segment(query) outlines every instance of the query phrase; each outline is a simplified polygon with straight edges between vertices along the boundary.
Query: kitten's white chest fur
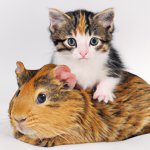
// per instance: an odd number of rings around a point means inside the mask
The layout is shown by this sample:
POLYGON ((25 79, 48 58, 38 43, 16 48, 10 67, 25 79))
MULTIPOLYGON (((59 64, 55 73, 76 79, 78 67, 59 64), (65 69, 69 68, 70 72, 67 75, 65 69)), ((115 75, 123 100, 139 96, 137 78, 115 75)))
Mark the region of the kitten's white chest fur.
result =
POLYGON ((69 55, 60 53, 59 52, 55 52, 53 55, 53 63, 59 65, 63 65, 63 64, 68 66, 69 67, 70 67, 72 73, 74 73, 76 75, 79 86, 80 85, 85 89, 89 87, 93 87, 96 83, 100 83, 99 82, 107 77, 107 73, 108 71, 107 67, 105 67, 106 62, 108 57, 108 54, 107 53, 100 55, 102 54, 99 54, 92 58, 84 60, 78 60, 70 57, 69 55))

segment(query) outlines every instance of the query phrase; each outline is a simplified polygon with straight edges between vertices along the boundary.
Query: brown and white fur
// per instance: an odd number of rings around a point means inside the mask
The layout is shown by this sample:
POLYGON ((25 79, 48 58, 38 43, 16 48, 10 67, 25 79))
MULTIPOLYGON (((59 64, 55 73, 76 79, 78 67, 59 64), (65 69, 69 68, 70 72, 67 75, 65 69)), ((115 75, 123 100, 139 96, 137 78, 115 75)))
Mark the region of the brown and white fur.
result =
POLYGON ((101 142, 105 141, 107 142, 124 140, 142 134, 150 133, 150 85, 140 78, 132 74, 125 72, 123 74, 122 84, 118 85, 115 92, 116 99, 113 103, 111 102, 106 105, 104 102, 98 102, 92 99, 93 91, 91 90, 86 91, 76 87, 72 89, 75 85, 76 79, 67 66, 57 66, 50 64, 43 67, 39 70, 26 70, 24 66, 21 62, 18 62, 16 71, 19 88, 11 101, 9 109, 10 120, 12 125, 15 137, 20 140, 31 144, 45 147, 59 145, 84 143, 101 142), (46 95, 44 101, 38 96, 42 94, 46 95))
POLYGON ((121 60, 116 50, 111 46, 112 35, 114 28, 113 21, 114 17, 114 13, 113 9, 108 9, 99 13, 95 13, 84 10, 79 10, 71 12, 64 13, 58 10, 54 9, 50 9, 49 14, 50 19, 50 23, 51 38, 55 45, 57 49, 53 54, 52 59, 52 63, 59 65, 63 64, 69 66, 74 74, 76 75, 78 83, 81 86, 85 89, 90 88, 97 86, 96 90, 93 96, 94 98, 99 100, 99 101, 103 100, 107 103, 109 101, 113 101, 114 97, 113 91, 120 81, 123 67, 121 60))

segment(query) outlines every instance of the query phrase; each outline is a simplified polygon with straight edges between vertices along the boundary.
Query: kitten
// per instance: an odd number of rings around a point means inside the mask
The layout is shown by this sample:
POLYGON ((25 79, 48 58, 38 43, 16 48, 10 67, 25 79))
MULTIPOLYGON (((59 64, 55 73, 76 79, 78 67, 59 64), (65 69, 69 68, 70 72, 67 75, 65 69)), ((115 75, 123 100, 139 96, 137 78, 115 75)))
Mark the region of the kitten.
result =
POLYGON ((93 96, 94 99, 99 99, 97 100, 106 102, 111 101, 116 97, 113 93, 114 89, 118 85, 120 81, 123 68, 123 64, 116 50, 112 47, 111 42, 112 38, 112 34, 114 30, 113 19, 114 21, 114 11, 110 8, 99 13, 95 13, 84 10, 79 10, 65 13, 60 11, 56 9, 51 9, 49 10, 51 38, 57 49, 53 54, 52 59, 52 63, 57 64, 64 64, 70 67, 73 73, 76 75, 79 86, 80 84, 84 89, 88 88, 92 88, 95 86, 97 86, 96 90, 93 96))

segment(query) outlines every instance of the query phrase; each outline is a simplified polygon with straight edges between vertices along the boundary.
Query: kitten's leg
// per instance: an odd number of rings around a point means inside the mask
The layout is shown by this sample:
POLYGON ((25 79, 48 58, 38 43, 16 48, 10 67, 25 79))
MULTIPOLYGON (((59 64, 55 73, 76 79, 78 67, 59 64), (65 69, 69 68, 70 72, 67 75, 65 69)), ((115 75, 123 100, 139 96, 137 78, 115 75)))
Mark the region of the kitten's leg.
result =
POLYGON ((113 101, 115 97, 115 95, 113 93, 114 90, 118 84, 120 80, 120 78, 106 77, 108 78, 106 78, 100 82, 97 86, 97 88, 93 96, 94 99, 98 99, 99 103, 100 101, 104 101, 106 103, 110 101, 114 102, 113 101))

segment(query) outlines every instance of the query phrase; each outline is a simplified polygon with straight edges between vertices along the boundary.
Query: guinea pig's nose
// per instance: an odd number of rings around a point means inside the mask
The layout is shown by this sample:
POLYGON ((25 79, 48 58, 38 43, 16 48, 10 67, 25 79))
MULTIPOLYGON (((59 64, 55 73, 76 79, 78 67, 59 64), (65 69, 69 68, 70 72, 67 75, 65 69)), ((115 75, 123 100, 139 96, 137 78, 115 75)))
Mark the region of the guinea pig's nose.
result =
POLYGON ((21 123, 25 122, 27 118, 23 117, 15 117, 14 119, 17 123, 21 123))

